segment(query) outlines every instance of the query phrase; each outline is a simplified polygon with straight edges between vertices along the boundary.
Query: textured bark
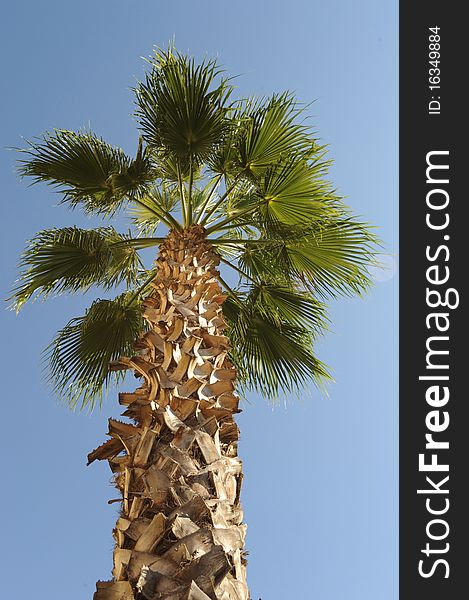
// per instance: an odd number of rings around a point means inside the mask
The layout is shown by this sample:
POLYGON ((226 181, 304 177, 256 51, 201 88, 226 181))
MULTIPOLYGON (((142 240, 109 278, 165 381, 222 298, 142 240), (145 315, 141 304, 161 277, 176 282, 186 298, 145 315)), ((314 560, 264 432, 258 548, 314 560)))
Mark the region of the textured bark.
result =
POLYGON ((245 560, 243 553, 246 529, 239 500, 243 466, 237 456, 238 429, 232 415, 238 412, 238 398, 234 390, 236 371, 228 359, 229 341, 223 334, 225 327, 221 306, 225 298, 215 277, 218 260, 199 225, 185 230, 171 233, 160 248, 152 295, 144 301, 144 316, 150 329, 137 340, 135 356, 121 358, 112 368, 133 370, 144 382, 134 393, 120 393, 119 402, 127 408, 123 415, 132 419, 132 424, 109 419, 109 440, 88 455, 88 461, 107 459, 115 476, 115 483, 122 496, 122 510, 114 531, 115 540, 113 582, 98 582, 94 600, 208 600, 248 600, 245 560))

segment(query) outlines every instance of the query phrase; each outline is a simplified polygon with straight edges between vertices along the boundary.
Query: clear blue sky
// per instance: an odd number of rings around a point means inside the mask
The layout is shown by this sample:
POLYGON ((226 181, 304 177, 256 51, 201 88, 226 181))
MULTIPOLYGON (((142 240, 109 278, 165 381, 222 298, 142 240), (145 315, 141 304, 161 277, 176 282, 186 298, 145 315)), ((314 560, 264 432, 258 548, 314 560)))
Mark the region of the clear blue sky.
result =
MULTIPOLYGON (((142 56, 150 54, 153 45, 165 45, 174 35, 177 47, 201 57, 217 55, 232 75, 241 75, 237 83, 242 94, 264 94, 290 88, 304 102, 315 100, 310 111, 317 133, 330 147, 335 163, 330 176, 355 212, 377 226, 387 253, 397 257, 397 1, 354 0, 227 1, 83 0, 79 2, 16 0, 3 6, 1 29, 1 147, 15 146, 51 127, 74 129, 89 125, 108 140, 134 153, 137 141, 130 88, 143 72, 142 56)), ((314 396, 273 408, 252 396, 239 419, 246 477, 242 498, 248 525, 249 579, 253 600, 397 600, 397 278, 388 274, 365 300, 343 300, 332 305, 332 330, 319 347, 321 358, 333 368, 336 383, 329 387, 329 397, 314 396)), ((19 317, 2 310, 3 429, 2 438, 2 595, 11 598, 33 593, 35 600, 91 600, 96 580, 110 577, 116 505, 107 505, 107 500, 116 497, 106 463, 85 467, 86 454, 104 439, 107 417, 118 412, 113 397, 94 415, 74 414, 58 404, 41 380, 39 354, 56 330, 85 307, 84 298, 61 297, 50 302, 28 306, 19 317)), ((58 197, 45 187, 30 188, 14 176, 14 153, 0 150, 2 187, 2 297, 15 279, 15 265, 26 240, 41 228, 73 224, 93 226, 80 214, 57 206, 58 197)))

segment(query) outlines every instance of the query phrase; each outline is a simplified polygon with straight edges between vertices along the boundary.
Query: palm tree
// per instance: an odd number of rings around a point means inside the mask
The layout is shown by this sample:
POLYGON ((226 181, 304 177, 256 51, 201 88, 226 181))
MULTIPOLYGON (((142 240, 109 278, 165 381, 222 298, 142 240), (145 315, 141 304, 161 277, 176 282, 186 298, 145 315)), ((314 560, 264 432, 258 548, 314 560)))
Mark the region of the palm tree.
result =
POLYGON ((95 229, 70 228, 41 230, 30 242, 21 260, 22 274, 13 297, 17 310, 29 299, 67 292, 83 293, 98 286, 116 297, 95 300, 84 315, 69 321, 46 349, 50 378, 56 392, 73 407, 92 408, 129 369, 141 380, 137 390, 118 394, 127 422, 109 419, 108 440, 89 454, 88 462, 107 459, 122 500, 115 530, 113 581, 98 582, 94 600, 162 599, 173 600, 247 600, 245 534, 240 498, 242 467, 236 451, 239 431, 233 417, 240 410, 237 389, 244 394, 254 391, 271 400, 282 393, 301 393, 310 382, 320 385, 331 376, 313 351, 315 339, 328 327, 324 301, 338 296, 361 294, 369 285, 366 266, 372 259, 376 241, 367 226, 352 216, 326 178, 330 161, 303 117, 304 109, 289 92, 265 98, 233 100, 233 86, 214 60, 196 61, 171 49, 154 52, 144 81, 135 86, 136 116, 141 135, 134 159, 89 131, 56 130, 31 143, 19 166, 21 174, 57 187, 66 202, 106 221, 95 229), (119 234, 108 222, 124 211, 131 221, 131 233, 119 234), (155 266, 145 267, 139 250, 159 245, 155 266))

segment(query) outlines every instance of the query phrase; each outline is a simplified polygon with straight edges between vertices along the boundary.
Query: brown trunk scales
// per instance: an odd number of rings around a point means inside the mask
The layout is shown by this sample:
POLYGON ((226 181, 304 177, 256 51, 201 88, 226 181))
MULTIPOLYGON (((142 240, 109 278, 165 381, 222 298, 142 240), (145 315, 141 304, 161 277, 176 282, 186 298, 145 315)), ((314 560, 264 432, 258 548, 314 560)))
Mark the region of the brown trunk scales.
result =
POLYGON ((242 477, 242 465, 237 456, 238 428, 233 419, 239 400, 234 390, 236 371, 227 357, 229 342, 223 331, 226 327, 220 307, 225 298, 215 276, 219 258, 207 241, 202 226, 192 226, 184 231, 172 231, 160 248, 152 294, 143 302, 144 316, 150 329, 137 340, 137 354, 130 358, 122 357, 112 368, 133 370, 144 382, 134 393, 119 393, 119 403, 127 408, 123 415, 133 420, 134 424, 109 419, 109 440, 88 455, 88 461, 107 459, 115 476, 115 484, 122 496, 122 509, 114 531, 115 539, 113 581, 98 582, 94 600, 248 600, 249 595, 246 580, 246 563, 243 552, 246 531, 239 499, 242 477))

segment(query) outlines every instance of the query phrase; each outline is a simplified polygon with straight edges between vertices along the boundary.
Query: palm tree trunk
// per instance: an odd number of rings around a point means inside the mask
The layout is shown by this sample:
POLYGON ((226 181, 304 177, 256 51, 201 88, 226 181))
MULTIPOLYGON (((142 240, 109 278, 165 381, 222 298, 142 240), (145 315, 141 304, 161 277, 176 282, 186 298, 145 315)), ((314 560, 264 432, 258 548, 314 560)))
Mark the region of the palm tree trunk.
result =
POLYGON ((130 358, 123 357, 112 367, 132 369, 144 382, 135 392, 119 394, 119 402, 127 408, 123 415, 133 420, 133 424, 109 419, 109 440, 88 455, 88 462, 107 458, 115 477, 115 484, 122 496, 122 509, 114 531, 115 543, 113 581, 98 582, 94 600, 208 600, 249 600, 243 551, 246 529, 239 500, 243 467, 237 456, 238 428, 233 419, 239 400, 234 391, 236 371, 228 359, 229 341, 223 334, 225 327, 221 306, 225 298, 215 276, 219 258, 206 240, 204 228, 196 225, 182 231, 172 231, 160 248, 153 294, 143 302, 148 329, 136 343, 137 354, 130 358))

